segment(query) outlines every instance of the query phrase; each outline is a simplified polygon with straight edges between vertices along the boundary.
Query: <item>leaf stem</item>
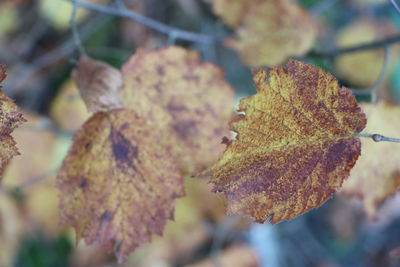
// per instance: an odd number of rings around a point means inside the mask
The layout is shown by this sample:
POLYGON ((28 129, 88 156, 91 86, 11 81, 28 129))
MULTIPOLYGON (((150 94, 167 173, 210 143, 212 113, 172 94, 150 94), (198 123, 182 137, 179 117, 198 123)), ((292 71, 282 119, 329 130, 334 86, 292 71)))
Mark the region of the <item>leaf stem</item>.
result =
POLYGON ((201 43, 213 44, 219 42, 219 38, 209 35, 191 32, 172 27, 135 12, 126 9, 120 8, 116 8, 109 6, 102 5, 79 1, 77 0, 68 0, 74 4, 78 7, 83 8, 101 13, 127 18, 133 20, 157 31, 165 34, 169 36, 172 35, 177 39, 201 43))
POLYGON ((361 137, 367 138, 371 138, 372 140, 376 142, 380 142, 384 141, 389 142, 400 143, 400 139, 396 138, 385 137, 385 136, 378 134, 366 134, 358 133, 360 134, 356 134, 356 136, 361 137))
POLYGON ((400 14, 400 8, 398 4, 397 4, 395 0, 389 0, 389 1, 398 13, 400 14))

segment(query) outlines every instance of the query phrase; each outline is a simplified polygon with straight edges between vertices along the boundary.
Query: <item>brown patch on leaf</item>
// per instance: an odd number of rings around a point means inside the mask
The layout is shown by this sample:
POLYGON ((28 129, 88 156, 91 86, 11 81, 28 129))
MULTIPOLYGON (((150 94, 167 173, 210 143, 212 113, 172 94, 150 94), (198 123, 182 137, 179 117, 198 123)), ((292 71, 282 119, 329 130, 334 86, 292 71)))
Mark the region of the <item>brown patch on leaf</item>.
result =
POLYGON ((61 223, 74 226, 77 233, 78 239, 83 236, 87 244, 97 243, 111 251, 114 250, 119 262, 124 261, 126 255, 142 244, 150 241, 153 234, 161 235, 167 220, 172 218, 175 205, 175 199, 184 195, 182 178, 172 156, 158 143, 159 133, 147 126, 146 121, 138 116, 133 110, 121 109, 107 112, 96 113, 88 120, 74 138, 72 147, 64 161, 57 178, 61 201, 61 223))
MULTIPOLYGON (((375 218, 377 208, 389 197, 397 193, 400 187, 400 159, 399 148, 395 144, 387 142, 381 142, 377 143, 370 139, 363 138, 361 141, 363 148, 362 154, 351 173, 350 177, 343 185, 342 193, 348 196, 353 196, 361 198, 364 204, 364 208, 370 218, 375 218)), ((393 137, 400 137, 400 107, 389 104, 385 102, 381 102, 377 104, 371 104, 363 103, 361 106, 366 114, 368 121, 365 132, 370 133, 379 133, 386 136, 393 137)))
POLYGON ((307 52, 313 45, 316 33, 316 28, 311 17, 295 3, 290 0, 216 0, 212 0, 215 14, 219 15, 228 26, 235 28, 237 37, 233 39, 228 40, 227 44, 238 52, 245 63, 253 67, 268 66, 275 66, 281 64, 291 56, 300 56, 307 52))
POLYGON ((72 76, 76 83, 80 91, 82 97, 86 104, 88 111, 92 112, 109 111, 109 110, 122 108, 122 101, 118 96, 118 91, 123 87, 122 75, 118 70, 109 65, 102 62, 91 59, 86 56, 82 56, 76 69, 72 72, 72 76))
POLYGON ((220 143, 222 137, 229 134, 227 124, 231 116, 231 109, 233 94, 232 88, 225 82, 222 70, 211 63, 201 62, 198 54, 178 47, 170 47, 152 51, 139 50, 122 68, 125 86, 121 93, 125 108, 131 108, 138 112, 140 116, 144 118, 158 131, 162 132, 161 143, 165 144, 179 159, 186 171, 191 172, 204 168, 216 160, 221 155, 224 148, 220 143))
POLYGON ((238 134, 236 139, 230 142, 224 141, 228 144, 224 154, 217 163, 208 170, 215 192, 222 192, 228 200, 228 214, 249 214, 258 222, 269 220, 274 223, 293 218, 324 203, 341 185, 348 176, 360 153, 361 146, 360 139, 353 136, 365 127, 366 119, 350 91, 344 87, 340 88, 334 77, 318 68, 302 62, 290 60, 286 68, 272 68, 269 74, 269 81, 266 82, 267 73, 262 69, 254 73, 257 94, 241 100, 239 110, 246 115, 239 114, 231 121, 231 129, 238 134))

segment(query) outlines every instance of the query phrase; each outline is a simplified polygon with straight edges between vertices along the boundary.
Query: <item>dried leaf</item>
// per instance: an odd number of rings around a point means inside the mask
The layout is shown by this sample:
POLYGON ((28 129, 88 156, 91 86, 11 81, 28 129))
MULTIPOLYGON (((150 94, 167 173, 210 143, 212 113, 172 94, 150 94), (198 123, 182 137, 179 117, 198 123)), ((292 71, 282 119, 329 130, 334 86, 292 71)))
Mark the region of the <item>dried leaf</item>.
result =
POLYGON ((214 162, 222 153, 224 147, 221 143, 222 136, 229 134, 226 125, 231 117, 231 108, 233 97, 233 90, 224 79, 222 70, 211 63, 201 62, 198 54, 178 47, 169 47, 163 49, 151 51, 139 50, 122 68, 125 87, 121 92, 125 107, 134 109, 154 127, 162 132, 162 143, 167 145, 168 149, 173 151, 179 158, 184 168, 189 172, 203 168, 214 162))
POLYGON ((322 204, 339 188, 360 155, 360 139, 354 136, 364 128, 366 119, 349 90, 339 86, 334 78, 320 69, 298 61, 291 60, 286 68, 274 68, 270 71, 269 83, 265 81, 267 74, 263 69, 256 72, 254 78, 258 93, 248 98, 242 99, 240 103, 240 112, 232 122, 231 127, 238 135, 236 140, 229 141, 225 152, 221 159, 209 169, 214 187, 214 191, 224 193, 228 201, 228 213, 250 214, 257 222, 263 222, 268 219, 273 223, 292 218, 322 204))
MULTIPOLYGON (((365 209, 370 218, 374 218, 378 207, 382 202, 390 196, 394 195, 400 187, 400 156, 397 146, 390 143, 376 143, 369 139, 362 139, 363 152, 357 163, 351 173, 350 177, 343 185, 342 193, 349 196, 355 196, 363 199, 365 209)), ((381 102, 377 104, 371 104, 363 103, 362 107, 367 116, 368 121, 365 132, 382 134, 386 136, 399 137, 400 127, 400 107, 389 104, 385 102, 381 102)))
POLYGON ((75 84, 72 80, 69 80, 63 84, 59 92, 51 104, 50 110, 50 114, 52 118, 59 127, 64 130, 68 131, 73 132, 77 131, 90 116, 91 114, 88 112, 84 102, 81 97, 79 92, 75 84))
POLYGON ((72 76, 78 87, 89 112, 94 112, 109 111, 109 110, 122 108, 122 102, 117 93, 123 85, 122 76, 118 70, 109 65, 99 61, 91 59, 86 56, 81 56, 77 69, 72 72, 72 76))
POLYGON ((235 39, 228 40, 227 44, 238 52, 245 63, 253 67, 266 66, 275 66, 281 64, 291 56, 300 56, 307 52, 313 45, 316 33, 316 27, 310 16, 295 3, 289 0, 211 0, 214 4, 214 12, 220 16, 227 25, 235 28, 237 36, 235 39))
POLYGON ((123 261, 126 255, 142 244, 151 240, 152 234, 161 234, 167 220, 172 218, 176 198, 183 196, 183 183, 178 168, 169 152, 164 149, 157 143, 158 133, 147 126, 146 121, 137 116, 134 111, 126 109, 95 113, 84 125, 74 138, 73 145, 64 161, 58 176, 58 186, 61 193, 61 222, 75 227, 78 239, 83 236, 87 244, 98 243, 109 250, 115 250, 119 263, 123 261))
MULTIPOLYGON (((384 48, 376 50, 364 51, 350 53, 338 56, 335 61, 335 67, 339 77, 349 82, 354 86, 363 88, 371 86, 377 81, 384 65, 384 48)), ((395 33, 395 27, 388 21, 375 21, 367 18, 363 18, 343 29, 338 33, 337 40, 338 47, 346 47, 359 45, 383 39, 395 33)), ((390 58, 395 57, 393 48, 390 52, 391 53, 390 58)), ((391 64, 391 70, 394 65, 395 64, 391 64)))
MULTIPOLYGON (((14 156, 19 154, 15 145, 16 144, 14 140, 10 134, 14 129, 24 121, 22 114, 18 112, 18 108, 0 89, 0 136, 1 140, 0 145, 0 174, 2 174, 5 166, 10 160, 14 156)), ((0 83, 5 79, 6 75, 4 65, 0 65, 0 83)))

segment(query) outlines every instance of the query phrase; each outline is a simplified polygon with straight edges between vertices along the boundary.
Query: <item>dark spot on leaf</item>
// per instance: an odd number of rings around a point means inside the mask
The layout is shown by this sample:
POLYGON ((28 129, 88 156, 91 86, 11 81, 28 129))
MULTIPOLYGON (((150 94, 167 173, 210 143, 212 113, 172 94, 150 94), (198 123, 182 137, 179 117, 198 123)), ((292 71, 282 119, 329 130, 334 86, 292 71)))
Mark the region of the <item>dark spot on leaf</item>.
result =
POLYGON ((188 139, 188 138, 196 135, 197 130, 196 126, 197 122, 193 120, 181 120, 183 121, 179 121, 173 124, 172 127, 180 138, 184 139, 188 139))
POLYGON ((158 65, 156 69, 158 74, 158 75, 163 76, 165 75, 165 71, 163 67, 159 66, 158 65))
POLYGON ((138 148, 128 141, 120 132, 113 130, 111 135, 110 135, 112 147, 113 154, 115 159, 117 163, 117 167, 121 169, 123 169, 127 167, 131 168, 136 171, 137 171, 137 169, 133 162, 138 156, 138 148))
POLYGON ((326 159, 325 164, 325 169, 327 173, 334 171, 337 166, 342 160, 343 155, 345 150, 346 150, 346 144, 344 140, 340 140, 329 148, 326 159))
POLYGON ((83 189, 87 188, 88 184, 88 180, 84 177, 83 176, 80 180, 79 187, 83 189))

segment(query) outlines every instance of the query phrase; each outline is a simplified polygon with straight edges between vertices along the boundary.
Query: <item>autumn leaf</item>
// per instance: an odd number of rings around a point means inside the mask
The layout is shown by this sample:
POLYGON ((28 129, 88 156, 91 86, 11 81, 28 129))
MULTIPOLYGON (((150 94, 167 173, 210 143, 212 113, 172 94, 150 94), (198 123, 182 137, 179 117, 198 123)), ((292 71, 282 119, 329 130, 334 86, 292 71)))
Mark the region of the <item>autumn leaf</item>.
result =
MULTIPOLYGON (((384 48, 380 49, 368 51, 361 51, 340 55, 335 60, 335 68, 339 77, 350 82, 353 86, 364 87, 372 86, 378 79, 384 65, 384 48)), ((394 25, 389 22, 384 20, 378 21, 367 18, 363 18, 344 28, 338 33, 337 40, 337 45, 340 47, 347 47, 359 45, 379 40, 392 35, 396 33, 394 25)), ((394 53, 396 52, 392 48, 390 57, 395 57, 394 53)), ((390 64, 389 71, 393 69, 394 64, 390 64)))
MULTIPOLYGON (((355 196, 363 199, 365 210, 370 218, 375 218, 377 208, 387 198, 395 194, 400 187, 400 156, 398 152, 398 147, 390 143, 376 143, 369 139, 362 139, 363 152, 357 163, 351 173, 350 177, 343 185, 342 193, 348 196, 355 196)), ((399 136, 400 126, 400 107, 385 102, 381 102, 377 104, 371 104, 363 103, 362 108, 366 114, 368 121, 365 131, 369 133, 374 133, 378 132, 386 136, 399 136)))
POLYGON ((120 109, 95 114, 88 120, 74 138, 72 147, 63 163, 57 178, 58 187, 61 192, 61 223, 75 226, 78 240, 83 236, 87 244, 98 243, 109 250, 114 250, 119 262, 123 262, 126 255, 142 244, 150 241, 153 234, 161 235, 167 220, 172 218, 176 198, 183 196, 183 182, 173 156, 157 143, 159 133, 147 126, 146 121, 137 115, 134 111, 127 109, 120 109))
MULTIPOLYGON (((18 112, 18 108, 0 89, 0 136, 1 140, 0 145, 0 174, 2 174, 5 167, 12 157, 19 154, 15 145, 16 144, 11 135, 10 135, 13 130, 24 121, 22 114, 18 112)), ((4 65, 0 65, 0 84, 6 77, 6 73, 4 67, 4 65)))
POLYGON ((227 147, 219 161, 208 170, 215 192, 222 192, 228 200, 228 214, 249 214, 258 222, 269 220, 274 223, 293 218, 323 203, 339 188, 360 155, 360 140, 355 135, 365 127, 366 119, 349 90, 339 86, 334 77, 318 68, 302 62, 290 60, 286 68, 272 68, 269 74, 269 81, 265 82, 267 74, 264 70, 255 71, 254 78, 258 94, 241 100, 238 114, 231 123, 231 128, 238 134, 236 140, 226 141, 227 147))
POLYGON ((234 28, 237 36, 233 39, 227 40, 227 45, 233 48, 239 53, 242 60, 247 64, 254 67, 267 66, 275 66, 283 63, 291 56, 300 56, 307 52, 313 45, 316 33, 316 27, 310 16, 295 3, 289 0, 283 0, 279 1, 273 0, 211 0, 214 5, 214 13, 222 18, 227 25, 234 28))
POLYGON ((77 87, 72 80, 67 80, 61 87, 58 93, 51 103, 50 110, 49 112, 51 117, 57 125, 57 126, 66 131, 74 132, 80 128, 86 120, 90 117, 91 113, 88 112, 84 102, 81 97, 77 87))
POLYGON ((122 101, 118 96, 117 92, 123 87, 122 75, 118 70, 107 64, 90 58, 86 56, 82 56, 76 69, 72 72, 72 76, 76 83, 89 112, 96 112, 105 111, 122 108, 122 101))
POLYGON ((229 134, 226 126, 231 117, 231 109, 233 97, 233 90, 224 79, 222 70, 211 63, 201 62, 198 53, 177 47, 168 47, 166 48, 152 51, 140 50, 123 66, 122 70, 125 86, 120 92, 125 107, 133 109, 142 117, 146 119, 154 128, 162 132, 162 138, 161 142, 179 158, 183 169, 187 172, 192 172, 204 168, 218 159, 222 154, 224 147, 221 143, 222 136, 229 134))

